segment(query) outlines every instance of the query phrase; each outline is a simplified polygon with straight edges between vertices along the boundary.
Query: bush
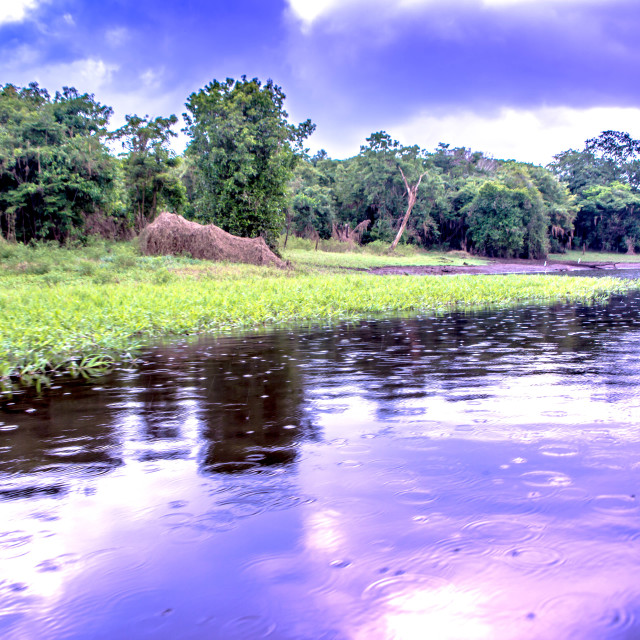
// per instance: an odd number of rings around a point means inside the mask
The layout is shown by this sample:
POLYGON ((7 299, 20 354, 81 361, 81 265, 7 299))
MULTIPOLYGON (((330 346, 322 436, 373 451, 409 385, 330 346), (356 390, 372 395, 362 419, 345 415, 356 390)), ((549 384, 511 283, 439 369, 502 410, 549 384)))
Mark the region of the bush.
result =
POLYGON ((154 273, 152 280, 154 284, 161 285, 166 284, 176 279, 173 273, 165 269, 161 269, 154 273))

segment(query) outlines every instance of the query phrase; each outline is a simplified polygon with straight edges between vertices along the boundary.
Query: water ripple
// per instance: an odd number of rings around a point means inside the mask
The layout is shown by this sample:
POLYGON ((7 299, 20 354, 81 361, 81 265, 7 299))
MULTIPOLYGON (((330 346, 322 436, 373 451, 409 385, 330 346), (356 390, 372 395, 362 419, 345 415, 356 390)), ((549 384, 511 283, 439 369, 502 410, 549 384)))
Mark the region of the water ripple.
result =
POLYGON ((488 544, 503 545, 509 545, 537 539, 541 536, 544 529, 543 525, 538 523, 534 524, 528 524, 520 520, 516 520, 498 517, 498 518, 487 519, 473 522, 467 525, 463 529, 464 533, 476 539, 484 542, 488 544))
POLYGON ((249 640, 253 639, 270 637, 276 629, 276 623, 266 617, 255 615, 247 615, 230 620, 221 627, 221 637, 227 639, 249 640))
POLYGON ((607 635, 613 632, 622 632, 636 627, 636 608, 627 602, 620 602, 613 604, 604 599, 601 594, 586 592, 572 592, 557 596, 545 601, 540 608, 539 617, 542 622, 552 626, 557 637, 614 637, 607 635))
POLYGON ((527 472, 521 475, 524 483, 530 486, 539 487, 569 487, 572 483, 571 477, 561 472, 555 471, 539 470, 527 472))

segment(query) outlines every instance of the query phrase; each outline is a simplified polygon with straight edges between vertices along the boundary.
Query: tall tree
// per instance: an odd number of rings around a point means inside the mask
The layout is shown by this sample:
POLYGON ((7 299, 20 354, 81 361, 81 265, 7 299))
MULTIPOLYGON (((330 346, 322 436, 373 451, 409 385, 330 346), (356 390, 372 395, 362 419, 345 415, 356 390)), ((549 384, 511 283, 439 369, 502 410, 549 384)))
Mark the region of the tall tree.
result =
POLYGON ((313 132, 315 126, 308 120, 296 126, 290 124, 284 107, 285 93, 269 79, 264 85, 256 78, 249 80, 244 75, 240 80, 228 79, 223 83, 215 80, 199 91, 190 95, 186 104, 188 112, 184 115, 191 141, 187 150, 197 171, 195 216, 202 221, 215 223, 233 234, 250 237, 262 235, 272 248, 276 247, 277 238, 284 224, 287 201, 287 185, 301 153, 303 141, 313 132))
POLYGON ((1 228, 9 238, 24 241, 32 239, 53 239, 61 241, 74 232, 81 232, 84 222, 84 214, 107 207, 115 178, 115 162, 105 146, 107 124, 112 112, 111 108, 100 104, 89 94, 80 94, 76 89, 66 87, 52 99, 47 91, 34 83, 23 89, 9 84, 0 89, 0 198, 1 228))
POLYGON ((111 138, 120 140, 126 152, 123 161, 124 180, 128 196, 130 209, 134 212, 135 224, 139 229, 155 218, 159 207, 168 208, 175 212, 182 212, 185 202, 185 189, 176 170, 179 164, 179 160, 169 146, 171 138, 177 135, 171 128, 179 121, 175 115, 151 119, 147 116, 127 115, 125 125, 112 133, 111 138))
POLYGON ((418 197, 418 190, 423 179, 427 172, 426 170, 420 174, 416 183, 411 185, 407 179, 401 167, 399 167, 407 192, 408 200, 406 212, 402 219, 396 236, 389 249, 390 251, 394 251, 404 232, 411 213, 418 197))
POLYGON ((612 162, 622 174, 621 181, 628 183, 632 189, 636 190, 640 189, 640 140, 633 139, 627 132, 609 130, 602 132, 598 137, 586 140, 585 151, 597 154, 606 161, 612 162))
POLYGON ((339 219, 354 226, 367 219, 371 224, 365 237, 366 241, 376 240, 391 243, 401 227, 412 243, 429 244, 437 237, 437 228, 434 218, 441 208, 447 206, 444 197, 444 187, 438 170, 433 168, 427 155, 417 145, 405 147, 383 130, 372 134, 366 139, 367 145, 362 145, 358 156, 345 162, 335 173, 335 190, 339 219), (411 218, 407 217, 407 188, 402 173, 413 185, 423 176, 410 212, 411 218))
POLYGON ((585 191, 584 196, 580 203, 580 209, 576 222, 576 232, 584 243, 592 248, 607 251, 634 253, 640 248, 640 195, 627 184, 615 182, 610 185, 596 185, 585 191))
POLYGON ((574 223, 578 209, 575 198, 569 191, 566 185, 561 182, 548 170, 539 166, 527 165, 521 166, 521 170, 529 176, 532 184, 540 193, 542 200, 542 215, 547 221, 548 228, 545 232, 548 236, 550 252, 563 252, 571 246, 574 235, 574 223))
POLYGON ((542 195, 525 169, 515 166, 483 184, 474 198, 467 207, 468 213, 469 236, 478 253, 494 257, 512 257, 541 258, 546 256, 549 248, 549 238, 548 231, 550 223, 549 212, 546 207, 542 195))

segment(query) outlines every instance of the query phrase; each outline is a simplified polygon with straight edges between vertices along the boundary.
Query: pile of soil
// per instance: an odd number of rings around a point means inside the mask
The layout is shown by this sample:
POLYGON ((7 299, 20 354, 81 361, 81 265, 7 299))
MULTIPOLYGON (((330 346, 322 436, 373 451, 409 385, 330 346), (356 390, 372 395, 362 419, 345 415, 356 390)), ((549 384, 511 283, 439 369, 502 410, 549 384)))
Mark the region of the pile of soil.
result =
POLYGON ((283 268, 287 265, 271 251, 262 238, 241 238, 228 233, 213 224, 203 225, 187 220, 181 216, 163 211, 156 220, 145 228, 140 235, 140 250, 147 255, 177 255, 190 254, 193 258, 220 261, 238 262, 259 265, 272 265, 283 268))

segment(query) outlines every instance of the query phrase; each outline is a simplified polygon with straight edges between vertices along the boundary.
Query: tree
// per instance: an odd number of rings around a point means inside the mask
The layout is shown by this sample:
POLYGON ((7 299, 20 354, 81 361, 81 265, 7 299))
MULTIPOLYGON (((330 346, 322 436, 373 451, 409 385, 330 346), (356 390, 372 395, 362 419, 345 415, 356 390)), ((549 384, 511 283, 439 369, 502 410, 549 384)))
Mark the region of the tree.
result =
POLYGON ((635 140, 626 132, 608 130, 593 138, 587 140, 583 151, 569 150, 557 155, 549 167, 560 179, 564 181, 575 198, 575 208, 579 210, 575 222, 575 235, 578 243, 596 249, 633 252, 640 247, 639 219, 640 165, 640 140, 635 140))
POLYGON ((580 204, 580 210, 576 223, 576 231, 580 236, 583 242, 593 249, 600 249, 606 251, 626 251, 633 254, 640 246, 640 194, 633 191, 629 185, 614 181, 611 185, 601 185, 593 186, 585 192, 584 197, 580 204))
POLYGON ((547 167, 559 180, 566 184, 571 193, 579 197, 587 189, 595 185, 604 184, 609 184, 620 179, 621 175, 620 169, 612 160, 600 157, 591 151, 569 149, 554 156, 554 160, 547 167))
POLYGON ((439 207, 437 220, 439 243, 443 249, 467 249, 468 227, 466 216, 470 202, 474 199, 483 183, 498 172, 503 163, 486 156, 481 152, 462 147, 450 148, 450 145, 440 142, 430 157, 431 162, 442 172, 447 206, 439 207))
POLYGON ((292 201, 293 218, 296 234, 301 237, 316 237, 328 239, 331 235, 334 218, 329 191, 325 188, 312 186, 304 189, 295 194, 292 201))
POLYGON ((437 228, 433 215, 446 205, 444 197, 444 187, 438 171, 432 167, 426 154, 417 146, 403 146, 383 130, 371 134, 366 140, 368 144, 361 146, 359 155, 346 161, 334 172, 337 215, 340 221, 354 227, 368 219, 370 226, 364 237, 365 241, 378 240, 391 243, 400 229, 409 236, 409 241, 421 244, 430 244, 437 236, 437 228), (409 182, 414 183, 421 179, 421 189, 417 190, 409 212, 412 217, 406 216, 407 187, 403 175, 409 182))
POLYGON ((613 163, 622 174, 617 180, 628 183, 634 190, 640 189, 640 140, 635 140, 626 132, 608 130, 603 132, 597 137, 586 141, 585 151, 597 154, 604 160, 613 163))
POLYGON ((397 234, 389 249, 391 251, 395 250, 396 247, 404 232, 412 210, 417 200, 419 188, 423 178, 428 172, 426 171, 422 172, 418 178, 417 183, 410 185, 401 167, 399 166, 399 170, 401 174, 407 191, 408 199, 407 209, 404 216, 401 221, 397 234))
POLYGON ((155 218, 159 207, 168 208, 175 212, 182 212, 185 201, 185 189, 176 170, 179 164, 179 160, 168 146, 170 139, 178 134, 171 130, 178 120, 176 116, 158 117, 152 120, 147 116, 127 115, 125 125, 111 134, 111 138, 120 140, 124 149, 128 152, 123 159, 124 180, 128 196, 130 210, 134 212, 136 226, 140 228, 155 218))
POLYGON ((635 159, 640 155, 640 140, 635 140, 628 133, 618 131, 608 130, 602 132, 599 136, 587 140, 585 146, 586 151, 601 153, 603 157, 611 159, 619 164, 635 159))
POLYGON ((571 244, 574 234, 574 223, 578 209, 575 197, 571 195, 566 185, 562 183, 548 170, 539 166, 527 165, 523 168, 542 197, 542 216, 546 219, 548 226, 546 233, 549 237, 550 248, 552 252, 564 252, 567 247, 571 248, 571 244))
POLYGON ((215 80, 198 92, 190 95, 186 104, 188 112, 184 114, 187 125, 185 131, 192 137, 186 153, 192 158, 196 173, 194 212, 196 218, 204 222, 213 222, 232 234, 249 237, 263 236, 272 249, 276 247, 277 237, 283 227, 287 202, 287 185, 301 153, 303 142, 316 127, 308 120, 296 126, 289 124, 284 106, 285 96, 281 89, 270 80, 264 85, 257 79, 247 80, 244 75, 239 81, 229 78, 223 84, 215 80))
POLYGON ((511 170, 493 180, 485 182, 467 208, 468 214, 469 235, 474 245, 480 253, 493 257, 514 257, 541 258, 546 256, 549 248, 548 230, 550 219, 541 194, 526 171, 513 166, 511 170))
POLYGON ((53 239, 62 241, 72 233, 81 233, 84 223, 85 214, 108 207, 116 175, 116 166, 104 143, 107 135, 106 126, 112 113, 111 108, 97 103, 92 94, 80 94, 76 89, 65 87, 52 98, 47 91, 34 83, 23 89, 7 83, 0 91, 0 211, 3 215, 0 224, 7 238, 24 242, 34 239, 53 239))

